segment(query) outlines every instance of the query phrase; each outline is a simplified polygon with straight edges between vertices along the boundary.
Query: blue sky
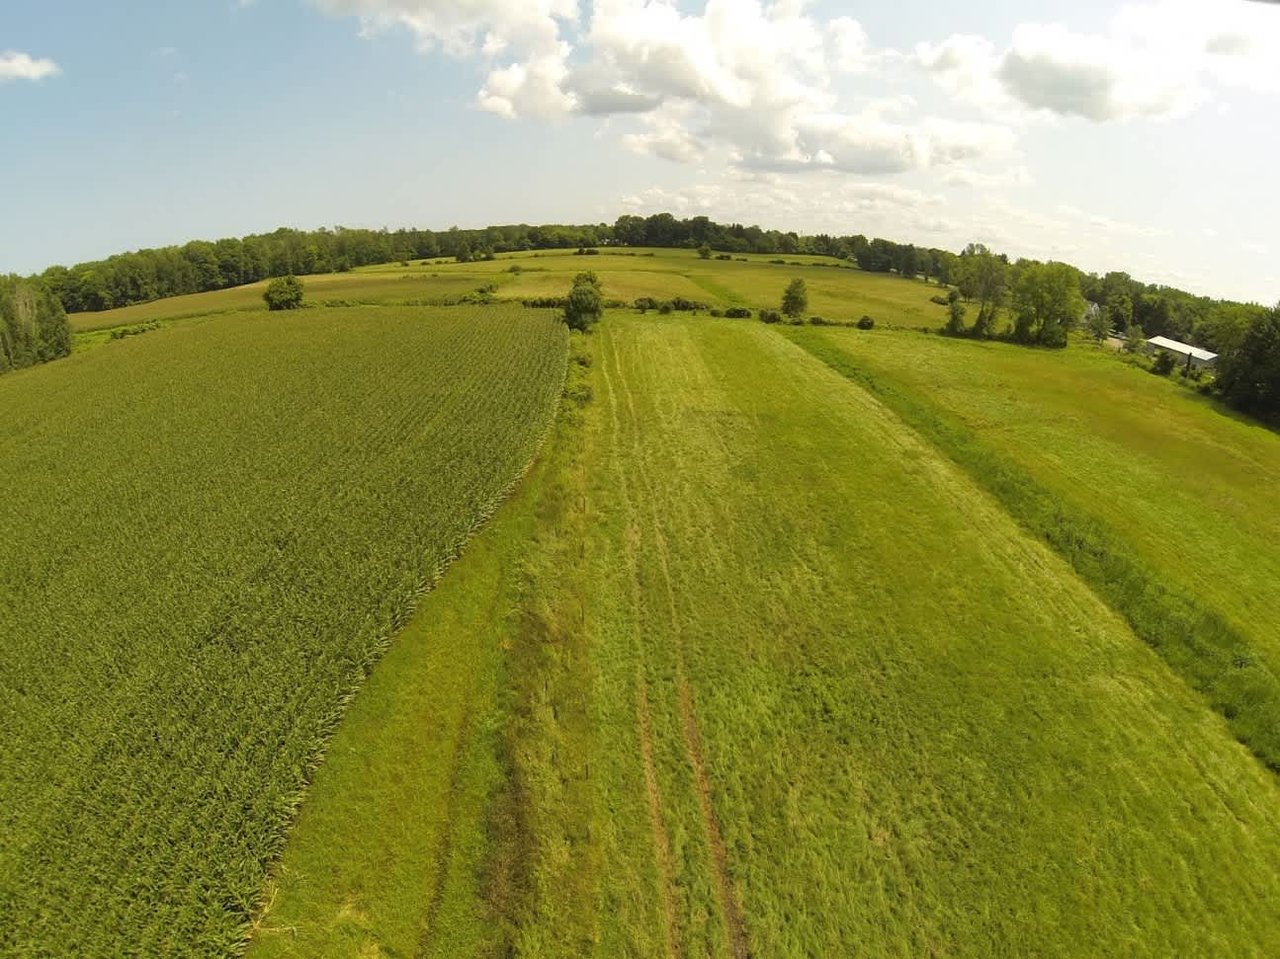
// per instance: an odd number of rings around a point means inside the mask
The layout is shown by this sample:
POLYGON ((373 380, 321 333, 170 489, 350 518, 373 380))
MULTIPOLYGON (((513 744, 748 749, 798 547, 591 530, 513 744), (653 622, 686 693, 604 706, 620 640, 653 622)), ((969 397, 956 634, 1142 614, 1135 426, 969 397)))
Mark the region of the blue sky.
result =
POLYGON ((1274 188, 1280 128, 1280 5, 1246 0, 1049 3, 1041 2, 902 0, 893 4, 739 0, 199 0, 112 5, 66 0, 7 0, 0 8, 0 117, 8 134, 0 156, 5 228, 0 233, 0 271, 26 272, 146 246, 295 226, 476 226, 494 222, 611 221, 621 213, 663 210, 812 232, 859 232, 956 249, 975 239, 1016 255, 1062 258, 1091 270, 1118 269, 1209 294, 1273 302, 1280 297, 1280 192, 1274 188))

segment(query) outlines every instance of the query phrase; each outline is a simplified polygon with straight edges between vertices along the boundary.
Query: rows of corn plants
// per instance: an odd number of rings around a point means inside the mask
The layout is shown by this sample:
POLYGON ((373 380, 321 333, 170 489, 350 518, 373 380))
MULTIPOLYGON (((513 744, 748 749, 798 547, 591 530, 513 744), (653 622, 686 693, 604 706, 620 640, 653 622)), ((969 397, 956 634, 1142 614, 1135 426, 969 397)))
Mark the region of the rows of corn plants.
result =
POLYGON ((0 752, 0 956, 215 955, 236 950, 323 746, 354 692, 412 606, 531 460, 552 416, 566 369, 566 333, 553 314, 500 307, 485 309, 319 309, 283 319, 257 314, 193 321, 0 381, 0 752))

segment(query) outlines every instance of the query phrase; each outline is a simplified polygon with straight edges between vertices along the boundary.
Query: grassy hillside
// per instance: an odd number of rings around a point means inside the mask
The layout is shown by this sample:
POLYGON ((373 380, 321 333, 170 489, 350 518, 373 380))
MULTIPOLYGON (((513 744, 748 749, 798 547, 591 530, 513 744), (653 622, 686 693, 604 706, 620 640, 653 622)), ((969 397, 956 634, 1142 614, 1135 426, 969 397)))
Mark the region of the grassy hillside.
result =
POLYGON ((1082 344, 1061 354, 913 335, 855 336, 836 330, 817 333, 874 371, 922 394, 1021 465, 1057 496, 1103 519, 1176 585, 1222 612, 1238 628, 1266 647, 1280 669, 1280 664, 1280 530, 1276 498, 1280 473, 1280 435, 1265 427, 1222 414, 1211 402, 1192 396, 1172 382, 1119 363, 1110 353, 1082 344))
POLYGON ((565 332, 553 315, 518 309, 458 310, 316 310, 286 317, 252 314, 175 326, 0 381, 0 633, 7 638, 0 668, 0 954, 21 956, 224 955, 237 943, 318 750, 357 684, 422 587, 450 559, 528 462, 548 425, 565 366, 565 332))
POLYGON ((1088 581, 1196 688, 1201 689, 1263 760, 1280 771, 1280 600, 1272 587, 1280 575, 1280 518, 1275 509, 1280 471, 1280 437, 1264 427, 1226 416, 1207 401, 1086 346, 1060 354, 910 335, 850 336, 847 331, 793 330, 792 337, 875 391, 967 468, 1026 526, 1056 545, 1088 581))
MULTIPOLYGON (((889 325, 938 325, 943 309, 929 302, 938 287, 889 275, 864 273, 831 259, 792 257, 781 265, 764 256, 743 257, 730 261, 703 261, 691 250, 602 250, 599 256, 577 256, 571 251, 505 255, 493 261, 462 264, 439 260, 363 268, 352 272, 303 278, 310 303, 337 299, 361 303, 394 305, 436 299, 455 298, 492 283, 498 284, 497 298, 514 300, 566 295, 575 272, 590 269, 600 273, 606 297, 630 302, 643 295, 667 300, 677 295, 715 307, 777 308, 787 282, 796 275, 805 279, 810 289, 810 313, 834 320, 855 320, 866 313, 889 325)), ((74 331, 87 332, 147 322, 238 310, 263 309, 264 283, 222 291, 168 299, 105 312, 76 314, 71 320, 74 331)))
MULTIPOLYGON (((320 841, 324 828, 299 829, 255 955, 447 955, 758 956, 860 954, 1076 955, 1080 953, 1140 955, 1265 953, 1280 945, 1280 924, 1268 905, 1280 885, 1280 798, 1274 778, 1234 742, 1223 722, 1047 549, 1025 534, 979 486, 869 394, 770 330, 753 324, 615 315, 594 337, 593 401, 560 441, 558 454, 495 535, 501 540, 529 524, 519 584, 495 587, 493 604, 448 637, 465 647, 479 633, 504 650, 508 665, 472 689, 467 723, 496 731, 502 787, 482 824, 466 804, 441 836, 441 809, 484 769, 465 765, 461 790, 377 808, 377 824, 339 852, 320 841), (436 895, 444 895, 467 938, 442 949, 436 895), (460 848, 484 850, 472 886, 449 884, 460 848), (400 813, 427 822, 433 841, 402 840, 386 827, 400 813)), ((422 727, 407 739, 367 721, 345 729, 307 815, 337 824, 344 780, 355 781, 375 741, 381 767, 440 782, 420 759, 422 727)), ((386 659, 362 703, 369 717, 397 715, 409 674, 386 659)), ((467 596, 483 582, 487 551, 452 585, 467 596)))

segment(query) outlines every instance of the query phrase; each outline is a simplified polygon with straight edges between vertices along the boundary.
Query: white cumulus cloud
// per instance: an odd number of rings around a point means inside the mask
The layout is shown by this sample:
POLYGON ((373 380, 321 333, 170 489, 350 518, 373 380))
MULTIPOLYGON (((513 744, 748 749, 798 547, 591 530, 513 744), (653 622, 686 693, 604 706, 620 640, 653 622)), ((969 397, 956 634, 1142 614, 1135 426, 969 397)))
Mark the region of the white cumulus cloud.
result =
POLYGON ((25 52, 7 51, 0 54, 0 82, 19 80, 38 81, 61 74, 61 70, 57 63, 47 58, 34 58, 25 52))
POLYGON ((698 162, 714 150, 744 168, 780 171, 818 170, 880 175, 962 165, 986 158, 1008 159, 1015 149, 1013 133, 993 124, 959 123, 932 116, 918 116, 915 102, 903 97, 853 109, 836 94, 834 77, 872 74, 905 57, 892 50, 877 49, 860 23, 847 15, 822 21, 800 0, 708 0, 690 12, 671 0, 594 0, 586 20, 574 0, 314 0, 330 13, 359 17, 366 32, 399 26, 410 31, 424 50, 440 49, 486 62, 488 73, 477 99, 478 106, 507 118, 586 116, 631 118, 621 142, 628 148, 680 163, 698 162))
POLYGON ((1123 5, 1101 33, 1079 33, 1056 23, 1025 23, 1016 27, 1008 45, 1001 48, 987 38, 956 34, 941 42, 917 44, 914 58, 948 93, 996 112, 1026 112, 1078 117, 1098 122, 1183 115, 1210 98, 1215 87, 1224 85, 1268 92, 1280 91, 1280 12, 1272 6, 1235 0, 1159 0, 1123 5))

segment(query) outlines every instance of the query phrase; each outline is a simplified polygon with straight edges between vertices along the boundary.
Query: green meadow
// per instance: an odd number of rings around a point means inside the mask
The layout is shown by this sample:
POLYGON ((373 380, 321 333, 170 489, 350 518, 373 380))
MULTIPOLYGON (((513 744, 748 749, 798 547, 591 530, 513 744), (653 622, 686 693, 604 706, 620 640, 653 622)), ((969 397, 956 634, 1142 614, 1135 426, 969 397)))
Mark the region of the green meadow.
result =
POLYGON ((690 250, 523 253, 475 263, 416 261, 305 279, 309 308, 284 316, 265 311, 259 285, 74 317, 78 355, 0 379, 0 480, 0 634, 10 637, 0 681, 0 955, 333 957, 1260 956, 1280 952, 1280 599, 1280 436, 1080 341, 1056 352, 924 335, 946 319, 933 284, 856 270, 816 256, 703 259, 690 250), (670 316, 613 308, 588 336, 519 301, 565 296, 574 273, 590 269, 610 300, 689 298, 709 309, 670 316), (874 317, 874 331, 716 319, 708 310, 775 308, 792 277, 807 280, 810 313, 839 323, 874 317), (108 331, 155 322, 159 328, 114 341, 108 331), (447 305, 483 289, 489 304, 447 305))
MULTIPOLYGON (((486 821, 457 786, 388 807, 338 856, 333 855, 340 805, 376 743, 397 743, 421 712, 395 710, 410 672, 386 659, 360 702, 391 726, 344 725, 287 854, 250 955, 669 955, 837 955, 851 942, 867 955, 976 954, 1102 955, 1251 954, 1280 942, 1267 902, 1279 883, 1280 813, 1276 783, 1215 714, 1050 549, 1027 534, 971 478, 872 396, 769 329, 752 323, 613 315, 592 338, 591 403, 570 406, 544 467, 454 571, 461 592, 483 584, 496 547, 521 551, 520 581, 490 586, 495 603, 475 626, 509 662, 472 695, 499 718, 497 784, 486 821), (405 855, 397 824, 403 816, 435 823, 426 855, 405 855), (461 849, 484 849, 471 886, 455 884, 461 849), (412 876, 386 888, 388 863, 412 876), (307 825, 330 812, 334 826, 307 825)), ((373 754, 384 769, 417 770, 427 750, 407 742, 373 754)), ((454 782, 472 784, 496 773, 472 758, 454 782)), ((467 638, 451 633, 447 645, 465 651, 467 638)))
MULTIPOLYGON (((889 325, 939 325, 944 310, 928 301, 940 291, 933 285, 903 281, 892 275, 863 273, 828 257, 792 256, 781 265, 770 261, 782 258, 748 254, 730 261, 701 260, 693 250, 603 250, 597 256, 579 256, 570 251, 505 254, 491 261, 460 263, 441 259, 365 267, 345 273, 303 277, 309 302, 318 306, 330 301, 363 305, 416 305, 453 300, 496 283, 495 299, 517 300, 564 296, 575 273, 590 269, 600 274, 605 297, 629 303, 640 297, 667 299, 679 296, 714 307, 776 308, 782 288, 793 275, 807 279, 812 313, 833 320, 856 320, 866 313, 889 325)), ((265 282, 221 291, 172 298, 103 312, 75 314, 70 318, 74 332, 85 333, 159 320, 168 321, 224 312, 262 310, 265 282)))

